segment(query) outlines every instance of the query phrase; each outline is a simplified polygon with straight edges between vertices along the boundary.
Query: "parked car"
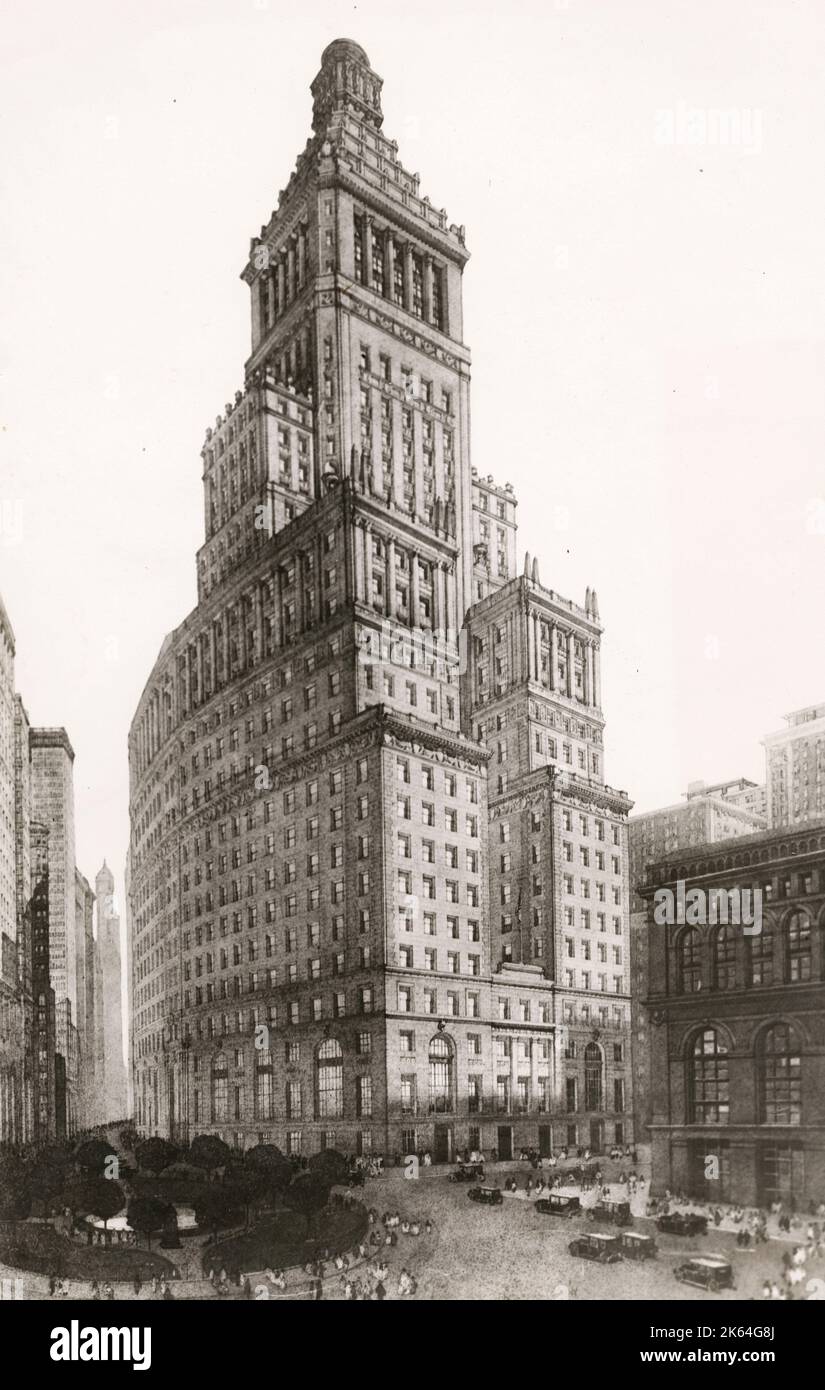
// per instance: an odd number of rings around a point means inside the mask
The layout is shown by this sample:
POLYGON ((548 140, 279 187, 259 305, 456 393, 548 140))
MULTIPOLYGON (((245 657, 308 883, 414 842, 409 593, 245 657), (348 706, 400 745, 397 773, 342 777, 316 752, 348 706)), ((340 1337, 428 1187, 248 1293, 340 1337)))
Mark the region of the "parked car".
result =
POLYGON ((363 1168, 351 1167, 348 1174, 347 1180, 349 1187, 364 1186, 366 1175, 363 1168))
POLYGON ((643 1235, 633 1231, 623 1231, 619 1237, 623 1258, 633 1260, 644 1260, 656 1258, 658 1253, 658 1248, 655 1241, 652 1237, 643 1235))
POLYGON ((707 1231, 707 1218, 701 1215, 676 1212, 658 1217, 656 1224, 657 1228, 660 1232, 684 1236, 704 1235, 707 1231))
POLYGON ((632 1224, 632 1216, 629 1202, 604 1199, 597 1202, 588 1212, 590 1219, 599 1220, 607 1224, 624 1226, 632 1224))
POLYGON ((551 1193, 548 1197, 538 1199, 535 1203, 535 1209, 542 1214, 547 1214, 568 1217, 581 1213, 581 1203, 579 1198, 555 1193, 551 1193))
POLYGON ((620 1237, 616 1235, 599 1233, 597 1234, 585 1234, 573 1240, 568 1246, 568 1251, 572 1255, 602 1263, 609 1263, 620 1262, 623 1258, 620 1246, 620 1237))
POLYGON ((697 1287, 704 1288, 711 1292, 717 1292, 724 1288, 735 1289, 733 1270, 729 1262, 720 1256, 702 1256, 691 1258, 674 1268, 673 1272, 676 1279, 680 1282, 691 1284, 697 1287))
POLYGON ((470 1200, 483 1204, 496 1205, 502 1204, 503 1198, 502 1192, 498 1187, 482 1186, 477 1186, 469 1191, 467 1195, 470 1200))
POLYGON ((449 1181, 454 1183, 483 1182, 485 1176, 483 1163, 469 1163, 459 1162, 455 1170, 449 1176, 449 1181))

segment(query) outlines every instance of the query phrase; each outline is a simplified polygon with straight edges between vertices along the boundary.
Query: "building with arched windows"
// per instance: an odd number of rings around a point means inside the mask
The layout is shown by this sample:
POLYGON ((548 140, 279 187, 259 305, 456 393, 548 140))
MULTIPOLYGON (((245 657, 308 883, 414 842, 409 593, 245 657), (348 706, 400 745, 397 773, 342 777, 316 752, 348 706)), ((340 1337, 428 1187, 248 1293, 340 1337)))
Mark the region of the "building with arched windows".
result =
POLYGON ((825 1198, 825 820, 799 830, 771 831, 677 851, 649 866, 639 890, 647 905, 648 994, 641 1004, 651 1036, 651 1131, 654 1192, 683 1191, 703 1199, 765 1205, 780 1201, 799 1210, 825 1198), (655 914, 658 901, 671 901, 678 906, 667 922, 655 914), (734 907, 748 901, 748 913, 734 907))

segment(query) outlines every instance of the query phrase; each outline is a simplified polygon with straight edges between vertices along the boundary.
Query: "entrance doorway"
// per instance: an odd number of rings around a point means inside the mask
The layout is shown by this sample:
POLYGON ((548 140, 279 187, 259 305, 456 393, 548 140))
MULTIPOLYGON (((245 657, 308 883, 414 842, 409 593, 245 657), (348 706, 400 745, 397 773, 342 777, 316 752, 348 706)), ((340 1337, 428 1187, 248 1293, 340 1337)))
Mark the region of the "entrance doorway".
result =
POLYGON ((539 1125, 538 1130, 539 1154, 541 1158, 545 1158, 550 1157, 552 1152, 551 1133, 551 1127, 548 1125, 539 1125))
POLYGON ((433 1162, 437 1164, 445 1164, 452 1162, 453 1150, 453 1133, 452 1126, 435 1124, 434 1129, 433 1162))
POLYGON ((499 1126, 497 1131, 498 1137, 498 1156, 500 1161, 508 1161, 512 1159, 512 1126, 499 1126))
POLYGON ((603 1121, 596 1119, 591 1119, 589 1127, 590 1141, 590 1148, 592 1153, 596 1154, 601 1153, 603 1145, 604 1127, 603 1121))

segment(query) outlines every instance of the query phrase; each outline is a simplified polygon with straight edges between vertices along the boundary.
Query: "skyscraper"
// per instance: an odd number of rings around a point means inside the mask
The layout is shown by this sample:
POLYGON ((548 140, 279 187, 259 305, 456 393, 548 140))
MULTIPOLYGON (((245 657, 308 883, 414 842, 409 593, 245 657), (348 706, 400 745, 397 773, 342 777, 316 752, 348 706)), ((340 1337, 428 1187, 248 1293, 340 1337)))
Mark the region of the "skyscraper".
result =
MULTIPOLYGON (((557 777, 524 745, 514 787, 539 770, 548 811, 545 856, 562 849, 563 812, 582 805, 602 819, 611 885, 626 894, 624 823, 629 802, 603 782, 595 596, 581 609, 515 574, 515 498, 510 487, 473 476, 469 458, 469 353, 462 336, 461 276, 468 257, 463 230, 432 206, 382 130, 381 82, 359 45, 339 39, 326 49, 313 87, 313 133, 267 222, 253 239, 243 275, 251 294, 252 343, 243 388, 207 432, 203 450, 205 541, 198 554, 198 606, 163 643, 130 728, 130 896, 135 1110, 138 1127, 182 1139, 212 1131, 239 1145, 272 1139, 294 1154, 333 1145, 362 1153, 428 1149, 442 1162, 464 1147, 496 1148, 503 1158, 525 1144, 543 1148, 626 1134, 623 1084, 624 984, 609 973, 576 1054, 560 1017, 560 878, 546 858, 542 924, 506 954, 498 915, 490 929, 487 795, 491 742, 474 683, 460 682, 460 634, 466 618, 471 643, 491 604, 526 642, 509 694, 515 742, 558 723, 562 768, 557 777), (544 689, 535 669, 543 616, 565 637, 544 689), (569 735, 576 761, 565 769, 560 742, 569 735)), ((627 898, 620 897, 615 945, 623 950, 627 898)), ((522 890, 535 902, 527 856, 522 890)))
POLYGON ((95 894, 97 905, 97 934, 96 949, 99 962, 99 990, 98 1025, 101 1037, 102 1068, 98 1081, 98 1099, 100 1122, 123 1119, 127 1114, 126 1077, 123 1053, 122 984, 120 937, 120 919, 114 908, 114 878, 105 860, 95 879, 95 894))
POLYGON ((786 729, 765 736, 767 811, 769 829, 800 825, 825 819, 825 703, 801 709, 785 716, 786 729))
POLYGON ((49 944, 50 982, 54 990, 57 1054, 57 1083, 58 1133, 73 1134, 79 1123, 79 1096, 77 1018, 78 938, 75 905, 75 845, 73 771, 74 752, 64 728, 31 728, 30 735, 32 762, 32 814, 48 828, 50 937, 49 944))

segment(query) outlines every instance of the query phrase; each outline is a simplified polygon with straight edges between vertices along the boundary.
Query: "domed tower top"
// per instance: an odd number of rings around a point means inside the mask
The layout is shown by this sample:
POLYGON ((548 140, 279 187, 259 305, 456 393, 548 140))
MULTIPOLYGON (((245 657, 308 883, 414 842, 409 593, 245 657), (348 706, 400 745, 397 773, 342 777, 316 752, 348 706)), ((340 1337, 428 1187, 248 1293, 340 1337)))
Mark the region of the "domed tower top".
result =
POLYGON ((112 895, 114 888, 114 878, 104 858, 102 867, 97 873, 95 882, 98 897, 105 895, 112 895))
POLYGON ((361 119, 379 130, 383 122, 380 99, 383 80, 371 69, 368 57, 360 45, 343 37, 334 41, 327 46, 322 55, 320 71, 310 87, 313 99, 313 130, 322 135, 327 129, 336 110, 354 108, 361 119))

